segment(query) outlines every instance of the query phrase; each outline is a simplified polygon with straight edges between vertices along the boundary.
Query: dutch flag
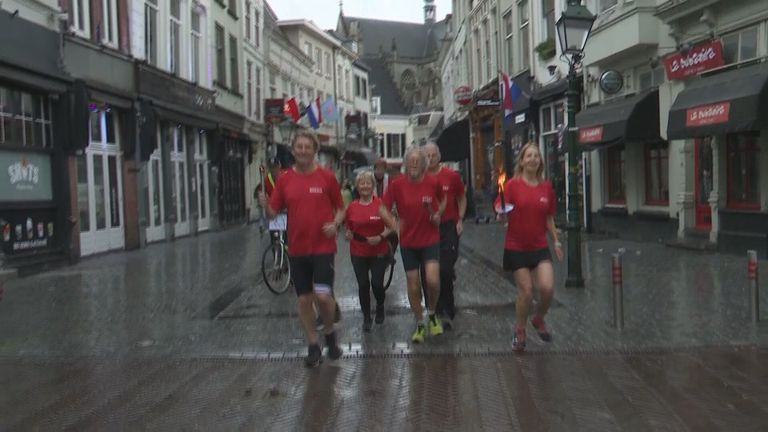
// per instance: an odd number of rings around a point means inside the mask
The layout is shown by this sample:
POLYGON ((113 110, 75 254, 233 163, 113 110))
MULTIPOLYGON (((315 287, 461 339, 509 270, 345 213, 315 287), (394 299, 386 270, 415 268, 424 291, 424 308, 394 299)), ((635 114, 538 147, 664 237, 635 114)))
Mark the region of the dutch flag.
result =
POLYGON ((319 98, 314 99, 316 100, 311 101, 307 109, 307 113, 310 123, 311 127, 314 129, 318 129, 322 122, 322 118, 321 103, 319 98))

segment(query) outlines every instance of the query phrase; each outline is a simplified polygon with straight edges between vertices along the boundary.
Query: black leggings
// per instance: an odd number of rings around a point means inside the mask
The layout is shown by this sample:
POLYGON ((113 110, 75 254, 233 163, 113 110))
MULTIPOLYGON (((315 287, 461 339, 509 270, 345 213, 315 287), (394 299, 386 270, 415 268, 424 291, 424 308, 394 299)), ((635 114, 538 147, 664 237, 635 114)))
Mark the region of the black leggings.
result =
POLYGON ((361 309, 365 317, 371 316, 370 303, 370 292, 372 288, 377 305, 383 305, 385 300, 384 281, 384 277, 386 269, 390 262, 387 257, 373 257, 351 256, 351 260, 358 283, 359 293, 359 298, 361 309))

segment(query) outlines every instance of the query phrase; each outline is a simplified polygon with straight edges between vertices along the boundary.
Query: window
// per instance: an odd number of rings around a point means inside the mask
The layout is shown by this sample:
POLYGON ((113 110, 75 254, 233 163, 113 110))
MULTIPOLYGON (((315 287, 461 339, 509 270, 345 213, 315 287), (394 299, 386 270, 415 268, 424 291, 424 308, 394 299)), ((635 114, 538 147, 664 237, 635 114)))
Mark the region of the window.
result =
POLYGON ((508 71, 514 71, 513 62, 514 46, 513 41, 513 37, 514 27, 512 17, 512 12, 511 10, 503 16, 505 37, 506 65, 508 71))
POLYGON ((248 117, 252 116, 254 112, 253 107, 253 80, 252 71, 253 65, 251 61, 246 61, 246 99, 247 115, 248 117))
POLYGON ((756 134, 730 134, 726 136, 727 168, 727 207, 732 208, 760 210, 760 198, 758 193, 759 183, 759 147, 756 134))
POLYGON ((337 65, 336 79, 337 83, 337 88, 340 95, 341 99, 346 99, 346 94, 344 93, 343 80, 343 72, 342 67, 341 65, 337 65))
POLYGON ((395 134, 387 133, 386 136, 386 152, 385 157, 390 158, 402 158, 404 153, 405 147, 405 134, 395 134))
POLYGON ((367 99, 368 97, 367 92, 368 88, 367 81, 365 78, 361 78, 361 83, 362 97, 363 99, 367 99))
POLYGON ((599 0, 599 8, 598 12, 601 13, 606 11, 616 6, 617 2, 617 0, 599 0))
POLYGON ((289 80, 287 77, 283 76, 281 77, 282 87, 282 96, 285 100, 288 96, 288 84, 289 80))
POLYGON ((33 94, 0 86, 0 144, 7 144, 21 146, 52 147, 50 100, 47 97, 33 94))
POLYGON ((474 33, 475 38, 474 39, 477 63, 477 67, 476 74, 478 81, 476 84, 481 84, 483 73, 482 66, 483 62, 482 60, 481 45, 480 32, 477 28, 474 33))
POLYGON ((245 2, 244 13, 245 39, 245 40, 251 42, 251 4, 250 0, 245 2))
POLYGON ((354 83, 354 94, 357 98, 361 96, 361 81, 359 76, 355 76, 354 83))
POLYGON ((231 81, 230 85, 231 89, 235 92, 239 92, 239 78, 238 53, 237 38, 231 34, 229 38, 230 52, 230 63, 231 81))
POLYGON ((316 47, 315 50, 315 55, 316 71, 318 74, 322 74, 323 70, 322 57, 322 53, 321 49, 316 47))
POLYGON ((312 57, 312 47, 311 43, 307 42, 305 42, 304 45, 304 51, 306 55, 310 58, 312 57))
POLYGON ((349 69, 346 69, 344 73, 345 78, 345 92, 348 98, 352 99, 353 96, 352 91, 352 85, 351 74, 349 69))
POLYGON ((170 20, 169 51, 169 71, 173 74, 178 74, 180 69, 181 29, 181 15, 180 0, 170 0, 170 20))
POLYGON ((644 72, 639 75, 639 85, 638 87, 640 91, 658 87, 664 83, 665 73, 663 68, 658 68, 653 70, 644 72))
POLYGON ((528 8, 528 4, 527 0, 523 0, 518 5, 518 12, 520 32, 520 44, 519 48, 520 56, 520 70, 530 68, 530 30, 528 8))
POLYGON ((664 142, 646 144, 644 149, 645 157, 645 180, 646 204, 653 205, 669 205, 669 180, 668 175, 669 171, 668 156, 668 143, 664 142))
POLYGON ((605 150, 606 171, 607 189, 608 198, 607 203, 611 204, 626 205, 625 184, 625 154, 624 145, 615 145, 605 150))
POLYGON ((372 97, 371 98, 371 114, 374 115, 381 115, 381 102, 380 97, 376 96, 372 97))
POLYGON ((216 56, 217 78, 217 83, 224 88, 226 85, 226 68, 225 47, 224 30, 222 26, 216 23, 215 30, 215 44, 216 56))
POLYGON ((262 82, 261 84, 262 77, 262 73, 261 68, 257 66, 255 70, 255 116, 257 120, 261 120, 262 92, 262 82))
POLYGON ((325 53, 325 68, 326 78, 330 78, 333 71, 332 61, 331 54, 329 53, 325 53))
POLYGON ((542 35, 544 39, 552 38, 556 38, 555 25, 555 21, 554 0, 542 0, 542 31, 545 33, 542 35))
POLYGON ((275 71, 270 70, 269 76, 270 98, 275 98, 276 96, 277 91, 276 84, 276 78, 277 72, 275 71))
POLYGON ((71 16, 72 26, 75 31, 76 32, 85 37, 89 37, 90 31, 90 7, 89 9, 90 0, 71 0, 71 16))
POLYGON ((727 35, 722 38, 723 50, 723 54, 726 64, 736 63, 757 57, 757 27, 753 27, 727 35))
POLYGON ((260 47, 260 14, 258 10, 254 10, 254 39, 255 45, 256 47, 260 47))
POLYGON ((201 30, 201 18, 199 12, 193 7, 191 12, 190 49, 190 81, 197 83, 199 81, 200 71, 200 52, 201 30))
POLYGON ((228 11, 229 14, 234 17, 237 18, 237 4, 238 0, 229 0, 228 11))
POLYGON ((483 23, 484 41, 484 47, 486 64, 485 65, 486 76, 486 80, 490 80, 493 74, 492 62, 493 60, 491 50, 491 45, 490 40, 491 40, 489 23, 486 19, 483 23))
POLYGON ((118 31, 117 8, 116 0, 103 0, 102 6, 103 12, 103 28, 102 41, 106 44, 117 47, 118 43, 118 31))
POLYGON ((158 9, 157 0, 146 0, 145 5, 145 27, 144 31, 145 47, 145 54, 147 62, 152 65, 157 66, 158 40, 158 23, 157 19, 158 13, 158 9))

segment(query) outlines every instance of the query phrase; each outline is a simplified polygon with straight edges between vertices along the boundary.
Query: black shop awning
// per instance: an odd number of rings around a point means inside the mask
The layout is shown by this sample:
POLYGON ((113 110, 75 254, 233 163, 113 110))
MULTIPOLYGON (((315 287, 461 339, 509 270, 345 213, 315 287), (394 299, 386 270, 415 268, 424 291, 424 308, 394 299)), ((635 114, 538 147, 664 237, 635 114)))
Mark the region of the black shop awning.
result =
POLYGON ((659 140, 659 97, 658 90, 654 90, 637 94, 633 96, 610 101, 603 104, 587 108, 576 115, 576 124, 579 129, 578 138, 579 145, 587 149, 593 149, 608 146, 622 142, 638 141, 642 142, 659 140))
POLYGON ((453 123, 443 130, 437 140, 441 155, 441 160, 449 162, 458 162, 470 158, 470 151, 469 120, 464 119, 453 123))
POLYGON ((735 132, 760 130, 768 118, 766 102, 766 83, 768 79, 768 63, 762 63, 702 78, 690 84, 677 97, 670 110, 667 133, 669 139, 681 139, 717 135, 735 132))

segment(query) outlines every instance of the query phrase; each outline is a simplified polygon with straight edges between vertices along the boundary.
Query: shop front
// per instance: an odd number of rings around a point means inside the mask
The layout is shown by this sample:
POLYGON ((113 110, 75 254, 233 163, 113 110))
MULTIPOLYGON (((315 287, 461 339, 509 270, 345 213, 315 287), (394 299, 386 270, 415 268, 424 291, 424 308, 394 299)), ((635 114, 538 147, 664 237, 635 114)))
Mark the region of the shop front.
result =
POLYGON ((725 71, 717 71, 690 82, 674 101, 669 113, 668 136, 670 140, 684 140, 691 159, 687 164, 693 181, 687 182, 682 206, 678 232, 681 237, 694 233, 704 233, 719 250, 741 253, 748 249, 757 249, 763 257, 768 251, 768 178, 765 174, 768 167, 768 85, 768 63, 759 63, 725 71))
POLYGON ((71 81, 62 71, 58 61, 61 55, 58 33, 22 19, 16 19, 5 11, 0 10, 0 89, 0 170, 3 174, 0 178, 0 229, 2 233, 2 261, 4 265, 23 268, 71 258, 71 224, 68 219, 70 204, 68 178, 67 154, 71 145, 71 131, 68 126, 71 101, 67 94, 71 81), (18 43, 19 34, 25 35, 25 43, 18 43), (35 55, 30 55, 29 46, 35 46, 35 55))
POLYGON ((235 131, 233 127, 220 127, 216 133, 215 155, 212 162, 217 174, 216 195, 218 199, 217 205, 218 221, 221 227, 245 222, 249 216, 246 201, 246 183, 246 168, 252 162, 251 141, 250 137, 240 132, 235 131))
POLYGON ((217 127, 213 92, 143 64, 137 63, 137 89, 139 100, 136 119, 139 125, 139 160, 141 164, 139 176, 139 218, 145 242, 160 241, 188 235, 209 229, 211 225, 212 204, 211 165, 209 161, 211 138, 217 127))
POLYGON ((671 241, 676 237, 677 223, 671 216, 669 201, 669 144, 660 137, 659 93, 657 89, 611 100, 602 104, 586 108, 577 114, 578 142, 582 149, 592 153, 588 155, 591 181, 587 183, 588 191, 585 209, 590 209, 591 227, 595 231, 632 239, 652 239, 660 241, 671 241))
POLYGON ((565 146, 566 118, 565 112, 566 108, 565 92, 568 86, 567 80, 563 79, 539 88, 531 93, 532 107, 537 115, 537 121, 538 141, 544 164, 546 177, 553 185, 557 201, 557 211, 556 218, 558 224, 565 224, 567 201, 566 167, 567 153, 565 146))

